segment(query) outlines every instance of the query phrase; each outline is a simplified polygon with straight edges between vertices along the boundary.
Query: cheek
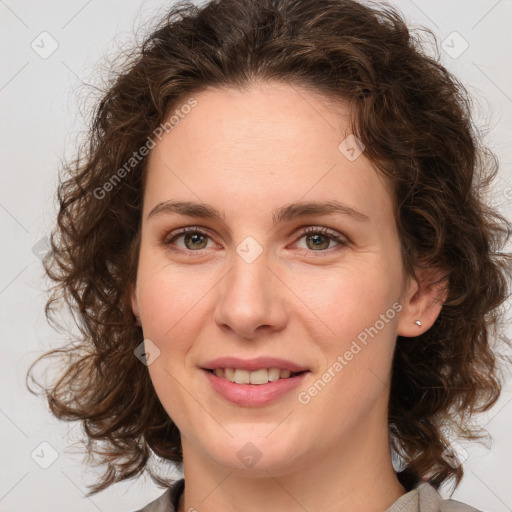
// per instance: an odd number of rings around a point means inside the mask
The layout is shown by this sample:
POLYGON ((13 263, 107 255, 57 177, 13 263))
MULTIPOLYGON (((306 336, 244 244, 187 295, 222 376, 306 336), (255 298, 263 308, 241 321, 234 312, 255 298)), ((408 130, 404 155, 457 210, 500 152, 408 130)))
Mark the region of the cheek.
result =
POLYGON ((199 317, 206 314, 204 309, 205 301, 201 301, 209 287, 204 282, 204 286, 195 286, 199 283, 191 282, 190 273, 186 277, 178 272, 172 272, 164 268, 159 271, 154 269, 146 272, 142 269, 137 287, 137 293, 145 338, 151 340, 159 348, 159 357, 147 367, 155 391, 164 408, 179 428, 186 431, 190 429, 189 418, 198 417, 197 402, 190 399, 190 393, 194 396, 199 395, 194 390, 194 382, 189 379, 194 375, 187 366, 187 355, 193 347, 193 342, 200 338, 200 332, 205 323, 199 317), (186 383, 186 390, 182 383, 186 383))
POLYGON ((376 399, 388 377, 396 339, 396 326, 399 313, 402 307, 398 300, 398 277, 384 271, 386 264, 378 262, 373 265, 365 265, 365 268, 345 267, 329 273, 329 278, 311 279, 301 279, 297 281, 297 293, 309 307, 309 337, 320 350, 323 356, 322 366, 318 370, 322 382, 318 384, 325 396, 316 403, 332 401, 342 406, 340 410, 354 410, 363 408, 376 399))
POLYGON ((137 284, 137 298, 144 329, 144 336, 162 345, 162 349, 177 349, 180 345, 180 340, 190 339, 185 333, 189 331, 192 333, 201 325, 195 320, 202 310, 203 300, 214 283, 214 276, 196 272, 184 272, 176 266, 172 267, 162 258, 155 262, 149 257, 145 258, 141 255, 137 284), (169 341, 173 342, 171 347, 169 341))
POLYGON ((297 303, 298 311, 305 309, 301 319, 310 318, 309 328, 316 334, 312 339, 341 348, 349 341, 378 321, 379 330, 388 331, 396 316, 396 305, 386 317, 385 328, 380 320, 399 298, 399 276, 388 270, 394 267, 376 256, 372 255, 361 259, 356 263, 348 261, 338 267, 329 269, 318 269, 311 273, 295 272, 293 279, 294 285, 293 290, 300 299, 297 303))

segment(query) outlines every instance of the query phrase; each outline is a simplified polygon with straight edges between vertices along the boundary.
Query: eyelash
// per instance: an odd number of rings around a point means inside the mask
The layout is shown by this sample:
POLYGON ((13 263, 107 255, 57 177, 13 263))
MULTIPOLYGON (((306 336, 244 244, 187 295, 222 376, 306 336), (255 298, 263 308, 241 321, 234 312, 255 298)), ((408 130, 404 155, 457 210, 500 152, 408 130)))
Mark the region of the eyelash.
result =
MULTIPOLYGON (((322 227, 309 226, 302 229, 298 237, 295 241, 296 242, 308 234, 321 234, 338 243, 341 247, 335 248, 335 251, 340 250, 348 246, 349 242, 343 237, 336 232, 328 228, 322 227)), ((162 243, 165 247, 170 248, 176 239, 188 233, 199 234, 212 239, 212 238, 209 234, 198 227, 185 227, 187 228, 182 228, 176 232, 170 233, 168 237, 166 237, 162 243)), ((182 249, 171 249, 174 251, 184 253, 188 253, 189 256, 194 256, 194 253, 201 253, 203 249, 194 250, 182 249)), ((323 253, 328 255, 332 254, 331 249, 314 251, 306 249, 301 250, 310 253, 323 253)))

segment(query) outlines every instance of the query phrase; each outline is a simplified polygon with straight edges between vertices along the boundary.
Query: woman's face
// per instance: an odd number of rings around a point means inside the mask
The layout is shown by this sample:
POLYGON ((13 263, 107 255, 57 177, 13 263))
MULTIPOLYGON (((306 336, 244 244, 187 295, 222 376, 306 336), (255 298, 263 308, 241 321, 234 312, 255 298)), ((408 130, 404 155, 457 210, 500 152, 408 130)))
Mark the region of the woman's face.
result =
POLYGON ((402 289, 404 277, 390 191, 350 135, 348 110, 294 85, 254 84, 249 91, 210 89, 194 96, 198 104, 161 138, 149 156, 138 273, 131 303, 135 314, 140 317, 149 358, 149 373, 160 401, 181 432, 184 455, 194 453, 216 465, 248 471, 273 469, 275 474, 310 463, 313 457, 358 446, 386 430, 390 369, 397 333, 408 335, 413 326, 404 326, 408 287, 402 289), (244 361, 216 362, 212 366, 240 368, 232 377, 266 381, 270 372, 247 373, 254 358, 280 358, 287 362, 255 361, 252 369, 279 368, 289 363, 308 371, 298 376, 262 384, 233 383, 204 369, 216 358, 235 357, 244 361), (299 205, 326 202, 346 205, 346 210, 316 211, 299 205), (171 202, 201 204, 204 209, 189 207, 171 208, 171 202), (207 210, 219 212, 220 219, 206 214, 207 210))

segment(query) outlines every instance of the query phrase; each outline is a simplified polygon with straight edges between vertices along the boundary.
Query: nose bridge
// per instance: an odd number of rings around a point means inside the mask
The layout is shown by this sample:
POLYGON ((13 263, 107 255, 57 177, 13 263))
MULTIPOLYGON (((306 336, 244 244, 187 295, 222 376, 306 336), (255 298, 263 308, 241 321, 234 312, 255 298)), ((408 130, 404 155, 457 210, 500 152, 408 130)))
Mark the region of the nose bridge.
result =
POLYGON ((253 237, 247 237, 236 248, 236 252, 233 256, 231 267, 220 288, 215 317, 218 324, 228 326, 242 336, 250 337, 259 326, 264 325, 280 329, 284 320, 284 310, 279 290, 275 289, 275 280, 269 267, 270 259, 270 252, 265 250, 253 237))
POLYGON ((236 299, 237 303, 245 308, 249 305, 253 307, 260 307, 267 302, 270 295, 271 273, 268 267, 269 263, 268 252, 264 252, 262 246, 256 247, 254 242, 243 241, 236 249, 236 253, 233 257, 232 268, 227 278, 227 285, 224 291, 225 297, 229 300, 228 294, 232 299, 236 299))

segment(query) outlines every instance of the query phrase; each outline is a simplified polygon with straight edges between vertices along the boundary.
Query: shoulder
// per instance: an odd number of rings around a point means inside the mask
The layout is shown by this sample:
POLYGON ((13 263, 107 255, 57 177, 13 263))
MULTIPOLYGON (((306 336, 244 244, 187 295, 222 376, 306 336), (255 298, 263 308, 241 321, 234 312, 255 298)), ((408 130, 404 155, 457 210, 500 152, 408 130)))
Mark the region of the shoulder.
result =
POLYGON ((437 490, 433 486, 428 483, 423 483, 418 486, 418 488, 420 511, 430 512, 430 510, 437 512, 439 509, 439 512, 482 512, 473 507, 458 501, 450 499, 443 499, 437 490))
POLYGON ((482 512, 473 507, 458 501, 450 499, 443 499, 439 493, 432 485, 427 482, 423 482, 415 488, 399 498, 386 512, 482 512))
MULTIPOLYGON (((386 512, 482 512, 475 508, 461 502, 450 499, 443 499, 437 490, 427 482, 423 482, 412 490, 400 497, 386 512)), ((136 512, 176 512, 179 500, 184 488, 184 479, 178 480, 159 497, 136 512)))
POLYGON ((184 488, 184 478, 176 481, 168 488, 156 499, 149 503, 141 509, 134 512, 176 512, 178 507, 179 500, 184 488))

